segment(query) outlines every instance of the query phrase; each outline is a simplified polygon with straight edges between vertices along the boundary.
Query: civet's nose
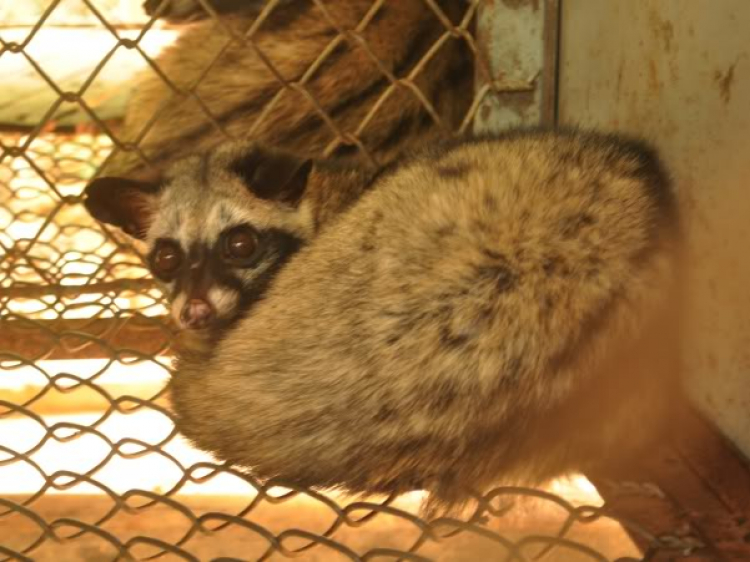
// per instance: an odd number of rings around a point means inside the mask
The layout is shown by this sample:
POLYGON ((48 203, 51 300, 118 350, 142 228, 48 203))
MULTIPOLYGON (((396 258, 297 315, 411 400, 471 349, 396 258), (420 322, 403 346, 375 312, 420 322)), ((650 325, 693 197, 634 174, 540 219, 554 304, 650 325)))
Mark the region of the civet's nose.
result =
POLYGON ((185 327, 193 329, 198 329, 205 328, 210 323, 214 316, 214 311, 212 306, 207 302, 201 299, 191 299, 183 306, 181 313, 181 320, 185 327))

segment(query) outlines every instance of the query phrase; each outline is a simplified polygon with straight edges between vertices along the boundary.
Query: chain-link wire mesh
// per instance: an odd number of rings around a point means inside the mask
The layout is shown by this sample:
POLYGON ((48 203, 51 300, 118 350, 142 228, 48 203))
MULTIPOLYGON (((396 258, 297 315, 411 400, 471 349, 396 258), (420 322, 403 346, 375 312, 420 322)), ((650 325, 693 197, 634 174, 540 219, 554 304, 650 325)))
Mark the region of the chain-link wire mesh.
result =
MULTIPOLYGON (((232 7, 232 1, 146 2, 151 16, 134 11, 132 2, 22 2, 21 25, 0 34, 0 68, 22 68, 32 79, 31 95, 11 100, 20 111, 0 137, 0 560, 224 559, 261 560, 296 557, 308 560, 629 560, 641 557, 624 529, 654 547, 685 553, 700 544, 689 536, 656 537, 634 524, 616 518, 583 477, 542 490, 501 487, 478 499, 461 517, 426 520, 418 516, 419 493, 400 498, 344 498, 339 495, 262 482, 190 448, 175 431, 168 404, 170 345, 173 334, 161 286, 149 277, 138 249, 127 237, 91 220, 81 205, 82 189, 110 156, 112 164, 139 173, 180 156, 162 148, 179 145, 186 151, 238 134, 276 139, 270 122, 289 104, 307 103, 303 127, 295 129, 318 151, 326 154, 347 146, 371 160, 386 157, 399 142, 432 130, 443 133, 468 131, 483 98, 494 91, 472 31, 478 2, 461 2, 462 12, 451 19, 437 0, 416 1, 419 21, 429 18, 435 31, 402 68, 382 57, 389 45, 366 31, 390 4, 385 0, 372 0, 344 25, 336 19, 335 1, 311 0, 306 13, 320 19, 327 30, 320 53, 306 53, 306 66, 294 74, 262 49, 277 28, 294 26, 299 3, 270 0, 245 19, 220 13, 232 7), (270 87, 262 91, 262 101, 229 113, 215 110, 216 100, 202 98, 202 88, 219 68, 231 66, 238 49, 250 50, 265 67, 270 87), (159 17, 190 21, 185 34, 206 25, 221 39, 202 67, 171 74, 162 68, 163 58, 148 42, 160 33, 175 34, 159 17), (486 77, 458 114, 441 93, 452 84, 429 85, 430 68, 451 41, 461 41, 473 74, 486 77), (355 48, 377 76, 369 90, 342 110, 334 92, 322 92, 320 84, 343 45, 355 48), (163 83, 148 107, 129 108, 125 126, 107 103, 134 84, 116 80, 124 51, 163 83), (71 75, 47 61, 57 59, 44 51, 45 39, 62 26, 75 26, 75 35, 51 37, 60 61, 102 47, 71 75), (201 114, 201 125, 159 121, 180 103, 201 114), (394 107, 404 107, 417 116, 380 134, 378 130, 394 107), (37 91, 49 102, 36 102, 37 91)), ((3 82, 12 84, 16 70, 3 72, 3 82)), ((12 3, 0 10, 7 23, 12 3)), ((457 79, 455 68, 439 76, 457 79)))

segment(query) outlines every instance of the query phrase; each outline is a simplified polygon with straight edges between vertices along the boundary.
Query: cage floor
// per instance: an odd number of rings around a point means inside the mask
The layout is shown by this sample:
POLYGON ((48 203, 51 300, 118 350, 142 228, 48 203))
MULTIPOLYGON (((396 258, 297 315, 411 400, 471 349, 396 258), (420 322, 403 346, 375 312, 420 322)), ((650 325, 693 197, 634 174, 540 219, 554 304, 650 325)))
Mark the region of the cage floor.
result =
MULTIPOLYGON (((297 532, 323 533, 337 517, 330 509, 301 498, 288 500, 283 503, 259 505, 246 520, 264 528, 268 535, 236 523, 212 532, 223 522, 218 514, 237 513, 247 504, 241 498, 221 497, 181 496, 176 498, 191 515, 159 502, 151 507, 123 509, 98 528, 126 544, 132 539, 129 552, 138 560, 164 551, 159 543, 149 544, 134 537, 149 537, 164 543, 180 545, 182 551, 203 560, 225 557, 255 560, 274 550, 273 537, 280 537, 280 546, 287 552, 302 548, 310 542, 297 532)), ((356 553, 371 553, 381 549, 406 550, 420 538, 421 532, 418 526, 399 517, 379 514, 358 527, 344 524, 328 537, 356 553)), ((93 514, 106 513, 113 503, 103 496, 47 495, 34 502, 32 507, 40 517, 52 525, 56 536, 69 537, 80 531, 81 522, 91 521, 93 514)), ((414 552, 431 560, 456 562, 505 559, 509 552, 503 545, 473 532, 465 532, 439 541, 428 540, 414 552)), ((117 549, 97 533, 84 530, 82 535, 62 542, 47 541, 30 554, 39 562, 65 560, 106 561, 115 558, 117 549)), ((515 544, 529 536, 554 536, 559 532, 561 520, 558 513, 519 508, 516 513, 508 513, 502 519, 490 520, 485 527, 515 544)), ((567 538, 611 557, 636 556, 638 551, 625 532, 612 520, 602 519, 595 524, 577 524, 567 538)), ((33 542, 41 533, 40 527, 22 516, 0 518, 0 536, 4 536, 3 546, 18 549, 33 542)), ((339 550, 318 542, 310 549, 297 555, 295 559, 325 562, 351 559, 339 550)), ((571 562, 592 559, 569 548, 557 547, 543 558, 549 562, 571 562)), ((531 559, 544 545, 529 543, 522 551, 531 559)), ((279 551, 267 560, 287 560, 279 551)), ((185 559, 167 552, 163 560, 185 559)), ((353 511, 350 517, 354 520, 366 513, 353 511)), ((147 503, 142 498, 128 503, 135 505, 147 503)))

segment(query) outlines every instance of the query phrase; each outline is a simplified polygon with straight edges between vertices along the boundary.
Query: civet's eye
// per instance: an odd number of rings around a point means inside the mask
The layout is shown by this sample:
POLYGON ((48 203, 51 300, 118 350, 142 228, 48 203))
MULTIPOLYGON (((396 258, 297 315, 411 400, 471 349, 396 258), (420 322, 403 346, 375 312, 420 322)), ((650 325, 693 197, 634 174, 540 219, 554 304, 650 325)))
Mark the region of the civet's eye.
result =
POLYGON ((168 278, 175 274, 182 264, 183 258, 183 253, 178 244, 172 241, 164 240, 160 240, 152 252, 151 265, 153 272, 157 277, 164 278, 168 278))
POLYGON ((223 237, 223 252, 225 259, 244 265, 255 256, 256 251, 258 247, 258 238, 254 230, 248 226, 239 226, 226 232, 223 237))

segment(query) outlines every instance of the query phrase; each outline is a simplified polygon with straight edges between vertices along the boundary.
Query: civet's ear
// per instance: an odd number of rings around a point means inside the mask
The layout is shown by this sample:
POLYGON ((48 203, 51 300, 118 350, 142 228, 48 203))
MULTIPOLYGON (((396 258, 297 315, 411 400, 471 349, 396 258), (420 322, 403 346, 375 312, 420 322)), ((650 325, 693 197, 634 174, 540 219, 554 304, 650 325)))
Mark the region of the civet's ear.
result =
POLYGON ((150 225, 156 209, 156 197, 161 187, 161 184, 116 177, 102 177, 94 180, 86 187, 84 205, 90 214, 99 221, 118 227, 134 238, 144 239, 150 225))
POLYGON ((295 206, 300 202, 307 186, 309 176, 313 163, 311 159, 301 158, 282 151, 254 148, 244 155, 236 159, 231 166, 231 170, 241 178, 249 190, 258 198, 283 202, 295 206))

